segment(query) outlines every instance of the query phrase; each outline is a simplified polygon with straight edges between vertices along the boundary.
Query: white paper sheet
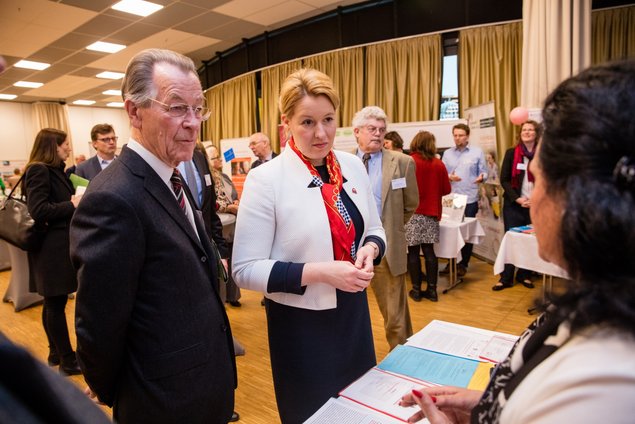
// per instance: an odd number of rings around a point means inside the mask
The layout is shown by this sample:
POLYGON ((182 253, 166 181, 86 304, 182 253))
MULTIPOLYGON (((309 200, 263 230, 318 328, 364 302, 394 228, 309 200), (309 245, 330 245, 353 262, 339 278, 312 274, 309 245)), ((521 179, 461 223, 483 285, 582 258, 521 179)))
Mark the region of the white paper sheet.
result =
POLYGON ((414 335, 407 341, 406 346, 411 346, 465 358, 496 363, 502 361, 509 353, 518 337, 514 335, 470 327, 438 320, 433 321, 414 335))

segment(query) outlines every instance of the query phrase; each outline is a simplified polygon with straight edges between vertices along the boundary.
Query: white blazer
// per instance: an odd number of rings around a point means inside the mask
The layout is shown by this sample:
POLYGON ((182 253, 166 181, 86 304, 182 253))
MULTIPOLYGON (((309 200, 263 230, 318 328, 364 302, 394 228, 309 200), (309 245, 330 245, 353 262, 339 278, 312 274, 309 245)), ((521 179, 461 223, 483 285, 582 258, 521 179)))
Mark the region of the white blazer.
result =
MULTIPOLYGON (((333 261, 333 251, 330 227, 323 200, 319 187, 308 188, 313 179, 306 166, 291 149, 287 148, 280 156, 250 171, 245 182, 236 223, 233 250, 233 277, 240 288, 264 292, 265 296, 281 304, 313 310, 331 309, 336 307, 336 288, 326 283, 317 283, 308 285, 303 295, 288 293, 267 293, 267 286, 271 270, 276 261, 286 261, 298 263, 333 261)), ((360 159, 348 153, 335 151, 345 181, 343 188, 359 210, 364 222, 364 227, 361 242, 369 235, 379 236, 385 242, 385 233, 378 215, 367 173, 360 159)))

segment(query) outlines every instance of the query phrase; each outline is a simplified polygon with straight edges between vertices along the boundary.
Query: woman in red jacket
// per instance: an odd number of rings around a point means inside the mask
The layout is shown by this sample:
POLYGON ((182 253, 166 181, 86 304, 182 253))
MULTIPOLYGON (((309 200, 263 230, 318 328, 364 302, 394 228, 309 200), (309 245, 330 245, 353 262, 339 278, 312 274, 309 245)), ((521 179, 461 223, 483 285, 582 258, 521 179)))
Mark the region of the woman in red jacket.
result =
POLYGON ((419 206, 405 227, 408 246, 408 270, 413 287, 408 294, 412 299, 416 301, 426 298, 434 302, 438 300, 436 289, 438 269, 438 260, 434 251, 434 243, 439 242, 439 223, 442 212, 441 197, 450 193, 451 189, 446 168, 442 161, 435 156, 436 152, 435 136, 431 133, 426 131, 420 131, 413 139, 410 145, 411 155, 415 161, 417 182, 419 193, 419 206), (421 285, 423 278, 421 270, 420 251, 422 250, 425 257, 427 287, 425 291, 421 291, 421 285))

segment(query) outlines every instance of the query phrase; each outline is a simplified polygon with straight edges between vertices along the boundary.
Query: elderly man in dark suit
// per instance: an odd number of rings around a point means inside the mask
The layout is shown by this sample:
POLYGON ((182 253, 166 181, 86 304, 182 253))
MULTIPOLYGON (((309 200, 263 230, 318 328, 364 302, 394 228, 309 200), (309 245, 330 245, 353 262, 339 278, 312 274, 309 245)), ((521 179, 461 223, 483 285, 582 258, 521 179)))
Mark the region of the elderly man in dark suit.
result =
POLYGON ((249 138, 249 147, 253 153, 258 159, 253 162, 250 169, 253 169, 260 165, 269 161, 278 155, 272 151, 271 142, 269 138, 266 134, 259 132, 252 134, 249 138))
POLYGON ((73 220, 71 230, 71 257, 78 271, 79 287, 76 304, 76 326, 79 362, 89 387, 89 395, 108 405, 114 405, 113 418, 119 423, 227 423, 232 415, 236 374, 232 337, 227 317, 217 291, 219 255, 211 244, 190 193, 176 169, 179 162, 191 160, 201 123, 209 117, 195 66, 189 58, 168 50, 150 49, 139 53, 130 61, 122 85, 125 108, 131 122, 131 138, 118 159, 93 179, 73 220))
POLYGON ((97 154, 91 158, 76 165, 75 174, 86 179, 91 180, 111 163, 115 158, 118 138, 115 134, 114 128, 109 124, 96 124, 91 131, 91 139, 97 154))

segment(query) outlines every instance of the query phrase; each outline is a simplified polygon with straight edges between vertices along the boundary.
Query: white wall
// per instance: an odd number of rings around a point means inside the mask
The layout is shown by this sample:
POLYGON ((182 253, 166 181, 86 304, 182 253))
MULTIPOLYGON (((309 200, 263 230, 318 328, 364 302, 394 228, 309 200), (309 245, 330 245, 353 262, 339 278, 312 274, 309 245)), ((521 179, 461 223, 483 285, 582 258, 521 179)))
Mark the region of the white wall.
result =
MULTIPOLYGON (((31 104, 0 101, 0 156, 0 161, 26 161, 30 153, 37 130, 33 125, 32 108, 31 104)), ((119 137, 119 147, 128 141, 129 135, 129 123, 125 110, 117 108, 96 108, 69 106, 70 135, 73 142, 74 154, 84 154, 88 157, 94 154, 90 141, 90 130, 97 123, 110 123, 114 128, 116 133, 119 137)))

